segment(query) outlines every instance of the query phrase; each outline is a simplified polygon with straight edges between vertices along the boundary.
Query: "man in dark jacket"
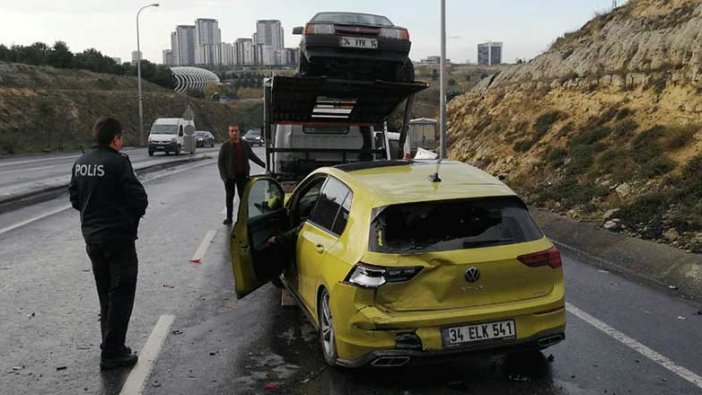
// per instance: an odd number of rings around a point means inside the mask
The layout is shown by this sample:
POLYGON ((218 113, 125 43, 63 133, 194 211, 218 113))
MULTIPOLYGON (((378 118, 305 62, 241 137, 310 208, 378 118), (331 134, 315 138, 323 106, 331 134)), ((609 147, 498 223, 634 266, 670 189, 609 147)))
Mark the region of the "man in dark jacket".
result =
POLYGON ((148 205, 147 194, 135 175, 128 157, 118 152, 122 149, 122 127, 117 120, 110 118, 99 118, 93 128, 93 132, 97 145, 83 155, 75 162, 69 187, 70 199, 73 208, 80 211, 82 233, 86 243, 87 253, 91 261, 99 297, 102 340, 101 347, 101 369, 110 369, 122 366, 133 366, 138 359, 124 343, 134 300, 137 279, 138 263, 135 247, 138 224, 148 205))
POLYGON ((235 187, 240 199, 243 193, 250 174, 250 170, 249 159, 265 169, 265 163, 259 158, 256 155, 246 141, 240 138, 239 124, 230 124, 228 128, 228 132, 230 140, 221 145, 218 158, 218 164, 220 176, 225 185, 226 196, 225 200, 227 213, 223 224, 228 225, 232 223, 233 202, 235 193, 235 187))

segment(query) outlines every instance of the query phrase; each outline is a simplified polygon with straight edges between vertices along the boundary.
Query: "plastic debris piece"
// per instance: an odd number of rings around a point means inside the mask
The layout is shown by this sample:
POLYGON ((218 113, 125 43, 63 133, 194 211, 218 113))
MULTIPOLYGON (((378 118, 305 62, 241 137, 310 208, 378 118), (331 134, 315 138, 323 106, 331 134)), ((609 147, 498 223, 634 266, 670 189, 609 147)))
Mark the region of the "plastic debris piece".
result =
POLYGON ((672 290, 676 290, 679 288, 675 285, 669 285, 669 287, 668 288, 672 290))
POLYGON ((216 352, 210 352, 209 355, 212 356, 216 355, 216 352))
POLYGON ((550 354, 547 359, 548 362, 553 362, 555 359, 556 358, 552 355, 554 354, 550 354))
POLYGON ((178 335, 183 333, 183 331, 181 330, 173 330, 171 333, 175 335, 178 335))
POLYGON ((264 386, 264 389, 269 390, 274 390, 278 389, 279 385, 277 383, 273 382, 269 383, 264 386))
POLYGON ((27 314, 26 317, 31 318, 35 316, 35 314, 33 311, 31 314, 27 314))
POLYGON ((305 384, 310 381, 310 378, 307 378, 303 380, 300 382, 303 384, 305 384))
POLYGON ((201 264, 201 259, 199 258, 195 258, 197 259, 192 259, 191 258, 190 263, 197 264, 201 264))
POLYGON ((682 320, 686 320, 686 317, 681 316, 677 316, 677 319, 682 320))
POLYGON ((56 371, 60 371, 68 369, 67 368, 67 366, 58 366, 60 367, 56 367, 56 371))
POLYGON ((698 310, 696 314, 698 315, 702 315, 702 310, 698 310))
POLYGON ((610 273, 609 271, 600 269, 599 271, 598 269, 598 272, 603 273, 610 273))
POLYGON ((164 288, 168 288, 172 289, 176 287, 174 285, 164 284, 163 285, 164 288))
POLYGON ((23 369, 23 366, 16 366, 11 368, 13 369, 11 370, 15 370, 15 371, 23 369))

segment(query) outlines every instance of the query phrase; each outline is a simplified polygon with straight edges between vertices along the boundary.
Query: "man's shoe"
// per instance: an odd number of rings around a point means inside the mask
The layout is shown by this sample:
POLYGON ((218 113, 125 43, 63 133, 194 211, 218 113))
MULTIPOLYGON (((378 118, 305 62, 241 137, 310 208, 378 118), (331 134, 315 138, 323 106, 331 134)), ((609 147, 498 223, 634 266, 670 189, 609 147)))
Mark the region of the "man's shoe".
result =
POLYGON ((224 220, 223 223, 224 225, 228 225, 232 224, 232 219, 228 218, 224 220))
POLYGON ((101 370, 109 370, 121 367, 130 367, 136 364, 138 360, 137 356, 133 354, 123 354, 107 358, 101 358, 100 367, 101 370))

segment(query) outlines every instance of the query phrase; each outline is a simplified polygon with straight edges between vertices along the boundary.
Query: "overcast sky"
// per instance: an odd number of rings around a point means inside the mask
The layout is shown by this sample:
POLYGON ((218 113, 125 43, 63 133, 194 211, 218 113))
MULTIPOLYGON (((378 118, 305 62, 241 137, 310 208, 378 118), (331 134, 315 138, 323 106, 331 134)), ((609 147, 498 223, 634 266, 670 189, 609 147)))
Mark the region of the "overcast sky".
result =
MULTIPOLYGON (((291 35, 292 27, 302 25, 318 11, 354 11, 386 15, 397 25, 408 28, 413 43, 410 57, 415 60, 440 53, 440 0, 325 0, 161 0, 159 8, 146 8, 140 15, 140 43, 145 58, 153 62, 162 63, 162 50, 170 48, 170 33, 180 24, 193 24, 196 18, 213 18, 218 20, 223 42, 232 42, 241 37, 251 37, 257 19, 280 19, 285 31, 285 47, 298 47, 299 37, 291 35)), ((512 62, 517 58, 531 59, 541 53, 561 34, 578 29, 598 12, 610 9, 613 0, 447 0, 447 57, 455 62, 476 61, 476 44, 486 41, 504 41, 503 58, 504 62, 512 62)), ((131 51, 136 50, 136 11, 149 2, 139 0, 0 0, 0 43, 26 45, 39 41, 51 45, 58 40, 65 41, 74 53, 92 47, 107 55, 130 61, 131 51)))

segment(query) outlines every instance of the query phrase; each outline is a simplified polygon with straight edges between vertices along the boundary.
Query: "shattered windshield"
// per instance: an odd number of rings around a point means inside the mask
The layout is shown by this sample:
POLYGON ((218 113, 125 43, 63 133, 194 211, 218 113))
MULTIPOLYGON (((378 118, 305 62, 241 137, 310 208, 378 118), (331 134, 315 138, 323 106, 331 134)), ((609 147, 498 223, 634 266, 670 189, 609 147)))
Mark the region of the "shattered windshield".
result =
POLYGON ((372 251, 394 253, 441 251, 465 249, 510 244, 536 240, 543 236, 532 219, 523 203, 517 197, 493 197, 476 199, 411 203, 386 207, 372 223, 370 246, 372 251))

